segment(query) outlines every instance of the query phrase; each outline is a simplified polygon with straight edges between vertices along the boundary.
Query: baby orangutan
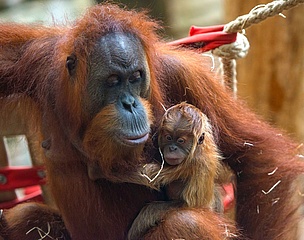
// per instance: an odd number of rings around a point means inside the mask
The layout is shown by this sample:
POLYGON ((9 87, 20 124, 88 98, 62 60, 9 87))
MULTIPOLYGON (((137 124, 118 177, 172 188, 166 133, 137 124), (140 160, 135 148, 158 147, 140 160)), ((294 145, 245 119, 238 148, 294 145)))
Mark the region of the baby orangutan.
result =
POLYGON ((192 105, 183 102, 168 109, 164 115, 159 130, 158 141, 159 149, 163 160, 161 170, 159 164, 151 163, 144 166, 143 174, 156 189, 165 188, 168 199, 175 201, 161 202, 154 202, 143 208, 133 223, 128 235, 129 239, 139 239, 147 231, 161 220, 163 214, 170 208, 184 206, 202 208, 209 208, 217 212, 223 212, 222 199, 221 194, 215 183, 219 169, 223 167, 220 162, 221 158, 213 137, 212 128, 206 115, 197 108, 192 105))
POLYGON ((198 109, 192 105, 185 103, 181 103, 168 109, 163 117, 159 130, 158 141, 159 149, 165 165, 163 169, 159 172, 159 164, 152 163, 144 165, 144 176, 154 176, 152 183, 158 189, 162 186, 166 186, 169 199, 174 200, 183 200, 188 207, 212 207, 214 196, 214 184, 220 164, 221 157, 215 144, 213 139, 212 128, 207 117, 198 109))

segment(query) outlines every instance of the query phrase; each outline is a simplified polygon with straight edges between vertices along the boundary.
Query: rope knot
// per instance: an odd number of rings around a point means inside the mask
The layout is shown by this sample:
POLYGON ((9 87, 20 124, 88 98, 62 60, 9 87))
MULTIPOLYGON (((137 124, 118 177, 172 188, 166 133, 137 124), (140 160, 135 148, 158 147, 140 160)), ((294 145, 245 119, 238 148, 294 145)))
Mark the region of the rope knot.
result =
POLYGON ((229 59, 233 59, 244 58, 248 53, 250 46, 249 42, 246 36, 240 33, 238 33, 237 36, 236 41, 232 43, 223 45, 217 48, 212 50, 212 53, 217 56, 223 58, 229 59))

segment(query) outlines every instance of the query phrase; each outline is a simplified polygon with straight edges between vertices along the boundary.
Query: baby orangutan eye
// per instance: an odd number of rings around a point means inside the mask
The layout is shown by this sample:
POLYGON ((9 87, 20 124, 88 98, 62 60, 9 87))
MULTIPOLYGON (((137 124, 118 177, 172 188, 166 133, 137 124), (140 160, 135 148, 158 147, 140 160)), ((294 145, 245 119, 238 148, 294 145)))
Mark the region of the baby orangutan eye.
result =
POLYGON ((172 139, 171 135, 167 134, 165 137, 167 141, 172 141, 172 139))
POLYGON ((177 143, 182 144, 186 143, 185 142, 185 139, 181 138, 178 138, 177 141, 177 143))

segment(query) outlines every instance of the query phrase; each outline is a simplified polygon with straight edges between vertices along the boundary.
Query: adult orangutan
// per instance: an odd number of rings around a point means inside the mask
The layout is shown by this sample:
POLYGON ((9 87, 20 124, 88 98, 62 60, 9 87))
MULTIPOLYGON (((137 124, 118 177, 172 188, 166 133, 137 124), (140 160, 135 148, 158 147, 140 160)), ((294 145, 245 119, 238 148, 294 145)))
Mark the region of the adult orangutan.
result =
MULTIPOLYGON (((299 189, 295 181, 304 171, 304 163, 297 157, 298 145, 259 119, 240 101, 234 100, 228 91, 220 85, 203 62, 203 56, 192 51, 169 46, 156 35, 157 24, 147 18, 145 14, 128 11, 109 4, 93 6, 87 13, 70 27, 53 27, 33 26, 5 23, 0 24, 0 94, 3 99, 25 95, 32 98, 40 108, 45 158, 49 184, 58 208, 58 212, 34 203, 28 203, 6 211, 2 214, 0 235, 6 239, 36 239, 47 236, 57 239, 89 240, 96 239, 125 239, 131 224, 142 207, 149 202, 164 199, 164 195, 139 185, 111 182, 111 173, 106 178, 93 181, 89 178, 87 166, 96 163, 102 172, 118 172, 125 173, 137 166, 139 158, 149 162, 154 158, 155 152, 150 143, 148 135, 154 132, 162 113, 161 104, 168 105, 186 101, 201 109, 213 125, 216 142, 224 156, 225 160, 237 175, 237 225, 243 230, 244 236, 256 239, 295 239, 295 227, 298 223, 300 198, 299 189)), ((225 223, 219 216, 205 209, 182 208, 168 211, 159 225, 151 229, 146 235, 146 239, 221 239, 226 230, 225 223)), ((40 118, 33 115, 33 121, 40 118)))

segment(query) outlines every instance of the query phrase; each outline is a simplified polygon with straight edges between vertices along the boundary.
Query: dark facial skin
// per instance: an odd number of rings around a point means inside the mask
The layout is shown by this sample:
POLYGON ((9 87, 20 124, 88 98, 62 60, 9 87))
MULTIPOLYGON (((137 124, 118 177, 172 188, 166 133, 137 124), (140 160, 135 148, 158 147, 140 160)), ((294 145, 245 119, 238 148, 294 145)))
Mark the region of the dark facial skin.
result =
POLYGON ((148 97, 149 91, 150 75, 143 47, 138 39, 130 34, 124 33, 109 33, 101 38, 91 53, 89 65, 89 76, 87 88, 87 96, 84 103, 86 111, 88 111, 91 119, 107 106, 112 105, 117 114, 117 118, 113 124, 113 129, 111 133, 119 143, 127 145, 134 145, 142 143, 147 140, 150 129, 150 123, 148 122, 146 110, 140 100, 148 97))
POLYGON ((189 134, 188 132, 176 131, 172 132, 166 131, 164 131, 160 139, 160 147, 164 156, 165 161, 170 165, 176 165, 180 164, 186 159, 190 152, 193 143, 193 139, 189 134))

